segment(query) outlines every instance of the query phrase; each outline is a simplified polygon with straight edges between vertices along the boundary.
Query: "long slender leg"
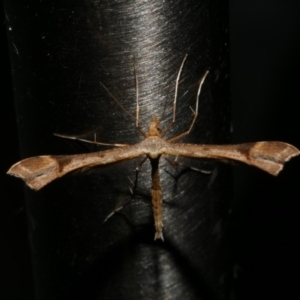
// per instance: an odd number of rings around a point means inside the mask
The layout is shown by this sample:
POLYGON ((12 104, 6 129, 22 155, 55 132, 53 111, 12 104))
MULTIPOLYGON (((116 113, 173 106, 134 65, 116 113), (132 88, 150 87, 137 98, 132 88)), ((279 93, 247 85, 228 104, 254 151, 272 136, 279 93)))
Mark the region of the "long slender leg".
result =
POLYGON ((197 172, 199 172, 204 174, 208 174, 208 175, 212 173, 212 171, 203 170, 198 168, 192 167, 188 165, 178 162, 178 157, 180 156, 176 156, 174 162, 177 166, 181 166, 197 172))
POLYGON ((139 125, 139 114, 140 110, 139 103, 139 86, 137 73, 136 69, 135 58, 134 60, 134 71, 136 87, 136 128, 145 138, 146 136, 146 135, 141 129, 139 125))
POLYGON ((174 142, 174 141, 183 137, 189 134, 193 127, 196 120, 198 116, 199 98, 201 91, 201 89, 207 75, 208 75, 209 71, 206 71, 200 82, 197 94, 196 100, 196 104, 195 111, 193 111, 194 115, 194 117, 191 124, 189 129, 185 132, 168 140, 168 142, 174 142))
POLYGON ((121 109, 121 110, 131 118, 134 120, 135 120, 135 117, 126 110, 123 106, 117 99, 108 89, 102 82, 100 82, 101 86, 105 89, 110 96, 121 109))
POLYGON ((162 155, 163 158, 176 170, 178 166, 178 161, 177 163, 176 159, 173 161, 169 159, 166 155, 162 155))
POLYGON ((170 85, 167 85, 166 88, 163 88, 167 90, 166 94, 167 96, 165 101, 162 115, 157 119, 161 120, 164 120, 167 106, 168 102, 168 98, 170 97, 168 97, 170 89, 170 85))
MULTIPOLYGON (((138 119, 139 115, 138 95, 138 89, 137 85, 138 85, 137 77, 135 74, 136 84, 137 92, 136 94, 137 100, 136 117, 135 117, 130 113, 126 110, 116 97, 112 94, 106 86, 101 82, 100 83, 105 90, 106 90, 109 95, 117 104, 123 111, 126 114, 131 118, 135 120, 137 125, 139 123, 138 119)), ((146 137, 145 133, 141 130, 139 126, 136 126, 137 130, 145 137, 146 137)), ((134 68, 134 72, 136 73, 135 69, 135 65, 134 68)))
POLYGON ((175 123, 176 117, 176 109, 178 93, 179 82, 183 67, 188 55, 187 54, 185 55, 180 67, 176 80, 175 88, 175 92, 173 104, 173 118, 171 122, 167 127, 165 131, 163 132, 161 136, 163 137, 169 130, 173 125, 175 123))
MULTIPOLYGON (((170 160, 167 156, 163 155, 163 157, 176 171, 179 165, 187 169, 194 171, 199 172, 203 174, 209 175, 213 172, 193 167, 190 166, 182 163, 178 162, 178 156, 176 156, 174 161, 170 160)), ((166 172, 169 173, 172 177, 176 178, 177 176, 176 174, 176 177, 171 174, 172 173, 166 172)))
POLYGON ((98 142, 94 139, 93 141, 85 139, 80 138, 75 136, 70 136, 59 134, 54 133, 53 135, 63 138, 74 140, 76 140, 92 144, 97 145, 109 146, 120 147, 128 146, 128 144, 110 143, 106 143, 98 142))
POLYGON ((107 216, 103 222, 104 223, 117 212, 127 205, 133 200, 135 193, 138 182, 138 175, 140 167, 141 167, 148 157, 146 156, 139 164, 136 168, 135 170, 136 172, 134 185, 133 189, 134 190, 130 189, 132 195, 131 196, 127 201, 123 203, 119 203, 113 211, 107 216))

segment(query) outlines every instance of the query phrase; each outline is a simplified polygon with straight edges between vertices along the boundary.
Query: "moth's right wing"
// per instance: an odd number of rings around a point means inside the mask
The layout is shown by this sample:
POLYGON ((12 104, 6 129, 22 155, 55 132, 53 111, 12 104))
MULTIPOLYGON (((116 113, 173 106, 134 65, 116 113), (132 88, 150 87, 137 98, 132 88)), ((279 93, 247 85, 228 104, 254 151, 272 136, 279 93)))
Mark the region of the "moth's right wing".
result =
POLYGON ((170 155, 190 157, 223 160, 230 160, 242 162, 259 168, 275 176, 281 171, 285 163, 291 158, 300 154, 299 150, 295 147, 289 144, 281 142, 257 142, 253 143, 249 143, 230 145, 206 145, 171 143, 168 146, 165 153, 170 155))
POLYGON ((37 191, 52 181, 70 172, 80 168, 98 166, 121 161, 123 160, 130 159, 140 156, 144 152, 138 147, 134 145, 125 147, 85 154, 53 156, 38 156, 25 159, 15 164, 8 170, 7 174, 22 178, 28 186, 37 191))

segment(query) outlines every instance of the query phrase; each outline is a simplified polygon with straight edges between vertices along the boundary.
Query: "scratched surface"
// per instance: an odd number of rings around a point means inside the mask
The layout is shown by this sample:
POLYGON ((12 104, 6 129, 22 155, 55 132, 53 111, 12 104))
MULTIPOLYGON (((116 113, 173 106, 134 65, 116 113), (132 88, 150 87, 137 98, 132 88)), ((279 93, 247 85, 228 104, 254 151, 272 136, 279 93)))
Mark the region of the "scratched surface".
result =
MULTIPOLYGON (((98 82, 102 81, 130 113, 135 113, 135 86, 133 72, 133 60, 135 56, 140 90, 141 119, 144 130, 154 113, 162 120, 162 125, 167 125, 172 116, 171 102, 174 96, 175 79, 184 54, 189 53, 179 90, 177 122, 168 135, 172 136, 187 130, 192 118, 189 107, 194 105, 198 81, 207 69, 211 73, 200 100, 199 119, 192 133, 183 141, 198 143, 227 143, 229 138, 227 8, 222 1, 214 4, 209 1, 180 1, 170 4, 160 1, 132 3, 105 1, 84 3, 74 0, 72 3, 56 2, 41 2, 38 7, 32 5, 12 7, 8 14, 12 31, 10 37, 13 69, 22 157, 46 154, 72 154, 96 150, 86 145, 54 137, 53 133, 90 136, 96 131, 98 139, 104 142, 137 143, 141 138, 134 128, 134 122, 118 109, 98 82)), ((228 242, 228 212, 230 197, 230 174, 227 167, 207 166, 214 171, 212 176, 185 170, 176 178, 171 167, 162 162, 161 173, 164 202, 165 243, 153 243, 154 228, 150 202, 150 176, 148 163, 141 168, 135 201, 103 225, 102 221, 118 202, 130 197, 128 176, 134 178, 134 169, 140 160, 134 160, 116 165, 78 172, 57 181, 37 193, 26 190, 30 241, 32 249, 38 299, 65 299, 69 297, 81 299, 88 294, 90 299, 155 299, 226 299, 229 287, 228 242)))
MULTIPOLYGON (((299 1, 261 0, 238 1, 231 1, 231 60, 232 96, 234 103, 234 136, 237 142, 261 140, 267 138, 290 142, 299 147, 298 110, 299 42, 299 1)), ((233 168, 236 174, 235 192, 238 203, 247 203, 236 213, 239 217, 236 224, 238 232, 234 237, 239 248, 239 265, 235 266, 234 273, 240 289, 239 299, 293 298, 297 291, 298 283, 293 271, 298 253, 298 208, 299 196, 298 181, 299 165, 296 160, 287 165, 283 173, 276 179, 246 166, 233 168)), ((32 277, 29 267, 31 259, 27 249, 27 231, 24 206, 20 205, 24 188, 23 183, 5 174, 9 166, 20 159, 16 137, 18 133, 14 126, 14 111, 12 107, 12 95, 4 96, 1 102, 5 107, 1 110, 3 126, 2 139, 8 145, 1 150, 7 159, 1 161, 2 179, 0 218, 5 240, 1 248, 4 254, 1 263, 1 272, 4 284, 0 291, 0 298, 7 299, 24 299, 29 289, 33 289, 32 277)), ((68 30, 73 27, 72 10, 77 14, 88 15, 87 9, 83 9, 76 1, 72 1, 78 8, 70 9, 64 4, 61 10, 52 11, 58 18, 52 17, 50 22, 51 1, 37 1, 33 7, 30 1, 26 1, 27 7, 18 5, 21 1, 3 0, 8 15, 3 14, 3 22, 13 30, 8 32, 8 38, 13 33, 13 41, 15 46, 11 47, 11 58, 14 62, 14 80, 21 75, 15 71, 22 70, 22 79, 33 92, 34 81, 29 85, 28 81, 33 75, 28 62, 38 58, 42 47, 33 47, 32 35, 45 36, 40 32, 49 33, 50 27, 54 29, 52 48, 56 47, 59 52, 72 53, 67 43, 72 43, 84 33, 78 31, 62 46, 63 40, 60 36, 62 31, 56 28, 64 20, 68 30), (33 50, 24 54, 23 43, 33 50), (28 8, 32 12, 28 18, 28 8)), ((45 134, 41 134, 28 154, 39 155, 55 147, 51 141, 43 142, 46 136, 52 133, 51 127, 45 134), (33 150, 40 147, 39 143, 45 143, 45 147, 37 152, 33 150)), ((6 71, 2 77, 3 91, 11 90, 8 53, 0 56, 7 66, 6 71)), ((82 133, 92 130, 83 118, 75 129, 65 127, 65 133, 82 133)), ((137 202, 133 205, 135 209, 142 205, 139 201, 149 205, 149 196, 147 188, 140 190, 137 202)), ((73 96, 73 92, 66 93, 69 88, 65 86, 58 92, 53 93, 57 102, 64 98, 73 96)), ((40 65, 36 77, 45 76, 45 70, 49 70, 49 59, 44 59, 40 65)), ((91 276, 86 279, 94 287, 101 286, 96 273, 90 272, 91 276)), ((140 216, 148 223, 150 236, 153 232, 151 215, 147 212, 140 216)), ((48 121, 54 126, 55 114, 45 120, 46 109, 43 115, 43 128, 48 121)), ((79 255, 77 251, 73 251, 68 260, 74 264, 79 255)), ((179 49, 183 48, 182 39, 175 38, 172 43, 179 49)), ((87 83, 77 78, 73 86, 79 89, 87 83)), ((71 143, 69 147, 64 149, 65 153, 88 150, 80 148, 72 150, 71 143)), ((27 90, 23 88, 21 93, 28 104, 34 107, 28 100, 27 90)), ((111 253, 117 258, 125 252, 117 251, 111 253)), ((113 200, 120 199, 110 197, 108 205, 114 206, 113 200)), ((69 75, 78 74, 78 70, 73 67, 69 75)), ((51 72, 46 76, 49 82, 54 79, 51 72)), ((80 47, 85 48, 89 43, 87 38, 80 47)), ((140 251, 142 255, 149 256, 150 251, 140 251)), ((142 268, 139 264, 139 271, 147 273, 148 269, 142 268)), ((77 53, 78 47, 74 47, 71 57, 77 53)), ((55 221, 58 208, 51 215, 55 221)), ((78 51, 78 64, 83 59, 78 51)), ((123 86, 120 90, 120 95, 123 100, 123 86)), ((33 299, 33 292, 25 299, 33 299)), ((62 153, 64 148, 59 148, 56 153, 62 153)), ((127 184, 124 188, 125 193, 129 193, 127 184)), ((67 111, 66 121, 70 120, 70 115, 67 111)), ((97 127, 101 124, 96 116, 97 127)), ((96 52, 94 62, 99 60, 96 52)), ((103 207, 110 208, 101 203, 99 209, 103 207)), ((15 92, 19 89, 19 85, 15 85, 15 92)), ((23 116, 19 110, 18 119, 23 116)), ((90 62, 85 59, 84 66, 90 62)), ((58 126, 64 126, 63 121, 58 126)), ((87 24, 86 20, 80 24, 87 24)), ((61 294, 61 289, 56 292, 61 294)), ((60 199, 56 205, 60 205, 60 199)), ((60 278, 60 282, 66 282, 60 278)), ((198 278, 197 274, 193 278, 198 278)))

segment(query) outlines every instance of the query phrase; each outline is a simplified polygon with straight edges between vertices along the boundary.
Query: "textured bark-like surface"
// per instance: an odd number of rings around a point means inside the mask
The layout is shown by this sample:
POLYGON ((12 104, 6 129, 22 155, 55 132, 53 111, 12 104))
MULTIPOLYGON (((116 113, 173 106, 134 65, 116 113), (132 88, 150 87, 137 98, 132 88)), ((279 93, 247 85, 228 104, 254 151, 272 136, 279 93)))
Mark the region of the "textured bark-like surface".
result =
MULTIPOLYGON (((140 117, 144 131, 155 113, 164 129, 171 120, 175 81, 179 67, 185 54, 189 55, 182 74, 177 107, 177 121, 168 134, 168 138, 187 130, 192 118, 189 106, 194 107, 199 80, 206 70, 210 70, 201 94, 198 120, 192 132, 182 141, 193 143, 224 143, 229 141, 228 68, 228 5, 226 1, 174 1, 170 3, 159 1, 71 1, 26 2, 14 0, 5 3, 22 158, 39 155, 57 155, 83 153, 96 149, 84 144, 55 137, 53 133, 91 137, 97 131, 97 139, 102 142, 135 143, 143 139, 134 128, 134 121, 118 108, 100 84, 101 81, 131 114, 135 114, 135 82, 133 72, 134 59, 139 80, 140 98, 140 117)), ((213 170, 212 176, 183 169, 177 175, 168 164, 161 162, 159 168, 164 205, 163 217, 165 242, 153 242, 154 229, 151 202, 151 170, 148 162, 141 167, 134 201, 103 225, 102 221, 118 203, 126 202, 130 196, 128 176, 134 179, 134 169, 141 161, 135 160, 74 173, 57 180, 38 192, 26 190, 29 231, 35 274, 37 299, 227 299, 230 279, 230 267, 228 250, 229 208, 231 196, 231 178, 227 167, 216 164, 199 163, 192 160, 181 162, 203 169, 213 170)))

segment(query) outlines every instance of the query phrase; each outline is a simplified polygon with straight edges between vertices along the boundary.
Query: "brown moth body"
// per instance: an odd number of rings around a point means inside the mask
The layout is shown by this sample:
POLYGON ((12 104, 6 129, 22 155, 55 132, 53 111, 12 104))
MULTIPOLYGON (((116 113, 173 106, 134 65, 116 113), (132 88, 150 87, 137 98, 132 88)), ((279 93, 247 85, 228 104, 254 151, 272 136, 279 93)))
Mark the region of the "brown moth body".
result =
MULTIPOLYGON (((116 148, 109 150, 91 153, 74 155, 48 156, 39 156, 25 159, 15 164, 9 169, 7 173, 20 178, 24 180, 27 185, 34 190, 38 190, 54 180, 74 170, 87 167, 99 166, 130 159, 143 155, 145 157, 150 159, 152 170, 151 174, 152 180, 152 187, 151 191, 153 211, 155 227, 155 239, 163 239, 162 204, 162 193, 159 175, 159 160, 161 156, 171 155, 206 159, 227 160, 242 162, 252 166, 254 166, 275 176, 281 171, 285 163, 293 157, 300 154, 299 150, 295 147, 289 144, 281 142, 260 142, 231 145, 218 145, 174 143, 177 140, 189 134, 198 116, 198 105, 199 97, 202 85, 208 73, 206 72, 200 82, 196 99, 196 108, 194 113, 194 117, 189 130, 179 135, 167 140, 163 139, 166 133, 175 122, 175 118, 177 95, 179 80, 182 69, 187 56, 185 56, 180 68, 176 81, 175 94, 173 105, 173 120, 162 134, 161 129, 157 116, 153 116, 146 135, 139 127, 138 84, 136 75, 137 100, 136 115, 136 128, 144 136, 144 140, 139 143, 131 145, 115 144, 116 148)), ((77 139, 76 137, 61 136, 66 138, 77 139)), ((102 142, 97 144, 107 145, 102 142)), ((115 101, 118 101, 109 93, 115 101)))

